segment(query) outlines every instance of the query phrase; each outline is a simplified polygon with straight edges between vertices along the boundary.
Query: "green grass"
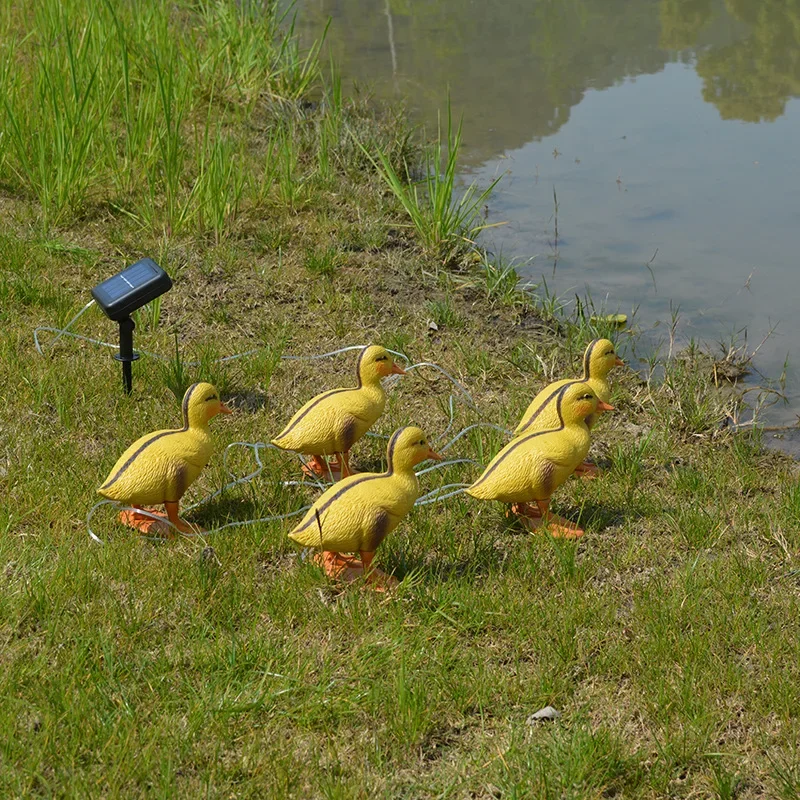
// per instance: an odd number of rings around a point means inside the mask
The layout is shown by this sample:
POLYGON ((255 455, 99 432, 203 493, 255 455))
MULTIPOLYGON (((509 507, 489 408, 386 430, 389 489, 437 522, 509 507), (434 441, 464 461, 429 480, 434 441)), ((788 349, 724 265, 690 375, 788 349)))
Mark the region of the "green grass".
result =
MULTIPOLYGON (((124 531, 105 507, 92 520, 105 545, 90 542, 85 521, 100 484, 124 447, 141 434, 179 423, 182 390, 194 380, 212 379, 237 413, 212 423, 221 450, 232 441, 268 441, 310 395, 352 381, 353 353, 322 361, 280 360, 371 340, 448 369, 468 388, 478 408, 455 404, 455 432, 480 419, 509 428, 550 376, 577 375, 587 339, 621 333, 596 321, 591 301, 568 319, 545 287, 519 291, 513 267, 464 246, 430 247, 355 139, 389 158, 398 175, 415 161, 406 123, 395 112, 344 96, 336 74, 296 48, 289 23, 259 5, 234 2, 117 4, 41 1, 34 10, 17 1, 0 10, 6 131, 14 114, 21 132, 0 138, 5 229, 0 237, 0 689, 0 794, 4 797, 233 797, 364 798, 798 797, 797 743, 800 730, 800 500, 794 464, 718 427, 736 399, 716 390, 712 360, 698 348, 654 360, 651 380, 614 372, 616 412, 604 415, 593 436, 593 455, 607 470, 597 481, 570 480, 554 497, 554 510, 586 526, 577 544, 524 534, 499 507, 461 497, 415 509, 379 550, 379 564, 405 581, 391 598, 350 590, 338 594, 286 537, 290 521, 251 524, 195 540, 154 545, 124 531), (134 394, 125 398, 112 351, 63 337, 41 358, 32 345, 34 326, 66 323, 88 301, 88 288, 144 254, 157 258, 175 279, 173 291, 137 314, 136 347, 163 355, 134 363, 134 394), (85 96, 90 136, 60 139, 85 96), (557 722, 528 724, 529 715, 548 704, 563 713, 557 722), (220 363, 220 357, 253 349, 247 358, 220 363), (441 267, 449 252, 459 269, 441 267)), ((301 476, 295 458, 264 449, 264 473, 187 514, 205 527, 291 512, 313 500, 313 490, 281 484, 301 476)), ((449 381, 421 368, 398 381, 376 430, 384 434, 413 420, 438 437, 448 424, 449 381)), ((485 427, 466 434, 446 455, 486 462, 507 441, 501 432, 485 427)), ((189 492, 191 503, 229 481, 220 452, 189 492)), ((463 463, 423 476, 424 490, 473 479, 478 467, 463 463)), ((75 324, 76 333, 113 342, 116 327, 93 308, 75 324)), ((353 451, 357 469, 381 468, 385 441, 366 438, 353 451)), ((254 469, 252 452, 238 447, 227 462, 238 476, 254 469)))
POLYGON ((462 142, 462 127, 460 122, 454 131, 448 101, 446 133, 442 132, 440 123, 436 139, 425 150, 421 167, 422 177, 420 181, 411 181, 412 170, 408 163, 403 163, 402 170, 398 170, 387 151, 377 146, 372 153, 360 145, 409 217, 420 242, 429 255, 448 266, 475 245, 475 238, 480 231, 492 226, 478 221, 490 195, 500 178, 495 179, 489 186, 481 190, 472 182, 462 193, 457 190, 458 158, 462 142))

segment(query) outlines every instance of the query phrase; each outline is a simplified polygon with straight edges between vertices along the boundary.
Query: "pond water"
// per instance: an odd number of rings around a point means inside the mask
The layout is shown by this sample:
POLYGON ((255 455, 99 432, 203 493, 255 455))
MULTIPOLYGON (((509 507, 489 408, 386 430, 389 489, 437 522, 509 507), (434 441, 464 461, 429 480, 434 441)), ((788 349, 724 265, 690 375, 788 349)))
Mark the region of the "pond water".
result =
POLYGON ((298 29, 307 43, 332 19, 327 41, 344 77, 385 98, 405 98, 415 119, 432 131, 450 93, 454 117, 464 119, 463 175, 483 185, 504 174, 489 204, 489 222, 508 221, 485 235, 492 249, 515 261, 523 278, 539 283, 544 275, 550 291, 567 300, 590 293, 596 306, 631 314, 652 343, 666 337, 672 313, 679 306, 678 339, 748 343, 750 352, 759 347, 754 363, 765 376, 778 378, 788 357, 788 405, 771 409, 770 423, 792 423, 800 411, 800 270, 798 264, 800 165, 800 4, 797 0, 561 0, 301 0, 296 4, 298 29), (554 189, 558 200, 558 239, 555 235, 554 189))

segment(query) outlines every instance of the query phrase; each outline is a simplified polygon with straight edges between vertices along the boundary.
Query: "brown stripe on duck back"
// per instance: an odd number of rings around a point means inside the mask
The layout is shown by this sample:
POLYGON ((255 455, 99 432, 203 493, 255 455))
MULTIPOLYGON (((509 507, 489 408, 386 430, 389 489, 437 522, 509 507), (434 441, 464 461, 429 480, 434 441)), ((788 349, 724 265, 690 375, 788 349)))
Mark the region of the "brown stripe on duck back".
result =
POLYGON ((199 383, 194 383, 187 389, 182 402, 182 412, 184 424, 184 429, 188 430, 189 426, 188 411, 191 398, 199 383))
POLYGON ((581 381, 574 381, 558 390, 557 407, 557 413, 559 421, 558 427, 550 429, 534 432, 518 438, 509 445, 507 450, 500 459, 493 463, 487 470, 470 488, 475 488, 485 481, 500 464, 515 450, 523 444, 538 436, 563 430, 565 427, 561 411, 563 397, 567 389, 571 386, 581 381))

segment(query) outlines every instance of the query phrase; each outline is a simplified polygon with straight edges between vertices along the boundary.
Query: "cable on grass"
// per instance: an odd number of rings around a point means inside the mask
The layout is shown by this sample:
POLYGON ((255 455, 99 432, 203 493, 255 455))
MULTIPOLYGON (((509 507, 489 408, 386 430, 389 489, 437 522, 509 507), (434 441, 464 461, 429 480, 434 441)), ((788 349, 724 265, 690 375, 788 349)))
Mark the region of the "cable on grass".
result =
POLYGON ((421 506, 438 502, 463 493, 472 484, 460 483, 455 483, 442 486, 418 498, 414 505, 421 506), (456 491, 444 492, 449 489, 454 489, 456 491))
POLYGON ((473 429, 482 428, 488 428, 496 430, 506 434, 507 435, 513 435, 513 431, 490 422, 481 421, 470 425, 461 430, 461 431, 446 444, 440 448, 440 452, 444 452, 447 450, 467 433, 473 429))
MULTIPOLYGON (((474 410, 478 409, 472 397, 463 385, 448 372, 438 365, 432 362, 419 362, 404 368, 406 373, 424 367, 435 369, 446 377, 466 400, 468 406, 474 410)), ((403 376, 393 375, 386 378, 385 385, 390 387, 403 376)))
MULTIPOLYGON (((260 449, 280 449, 270 443, 254 442, 234 442, 226 447, 223 460, 226 471, 232 479, 224 486, 186 507, 185 511, 193 510, 237 486, 249 483, 265 470, 259 454, 260 449), (228 468, 228 455, 232 447, 246 447, 252 451, 257 465, 256 469, 244 476, 238 477, 228 468)), ((35 348, 41 357, 48 353, 63 336, 107 348, 118 349, 118 344, 76 333, 69 329, 96 303, 93 298, 61 328, 49 326, 37 326, 33 332, 35 348), (55 337, 45 349, 39 335, 43 332, 55 333, 55 337)), ((307 510, 309 505, 288 514, 228 523, 200 534, 188 534, 180 530, 167 519, 144 510, 120 506, 112 500, 103 500, 91 508, 87 515, 87 527, 90 537, 98 543, 104 543, 91 529, 91 519, 98 508, 110 504, 121 510, 131 510, 164 524, 176 534, 185 538, 208 535, 234 527, 289 518, 307 510)), ((410 360, 405 354, 387 348, 388 352, 404 361, 406 373, 423 368, 435 369, 449 380, 471 409, 478 410, 474 400, 469 392, 454 376, 433 362, 421 362, 409 365, 410 360)), ((280 361, 320 360, 355 350, 362 350, 365 345, 349 345, 326 353, 306 355, 281 355, 280 361)), ((416 505, 423 505, 442 500, 460 493, 463 489, 445 494, 440 494, 446 489, 470 484, 450 484, 439 488, 417 500, 416 505)), ((470 430, 480 427, 490 427, 511 434, 508 430, 492 423, 480 422, 464 428, 440 450, 444 452, 470 430)), ((433 441, 440 441, 452 430, 455 418, 455 395, 451 394, 448 401, 449 420, 447 426, 433 441)), ((214 359, 211 363, 227 363, 261 352, 265 347, 256 347, 243 352, 214 359)), ((332 474, 330 484, 317 479, 311 481, 282 481, 281 486, 312 486, 322 491, 332 484, 332 474)), ((455 459, 435 464, 416 473, 420 475, 458 463, 481 464, 471 459, 455 459)), ((140 350, 139 353, 162 362, 170 362, 169 358, 147 350, 140 350)), ((387 389, 392 389, 401 376, 392 375, 383 381, 387 389)), ((391 436, 375 432, 367 432, 368 436, 387 440, 391 436)), ((200 366, 202 362, 196 360, 184 362, 188 366, 200 366)), ((162 537, 144 537, 158 541, 162 537)), ((306 463, 302 455, 298 454, 302 463, 306 463)))
POLYGON ((477 465, 482 468, 484 467, 479 462, 472 459, 463 458, 462 458, 438 462, 431 466, 416 472, 416 476, 418 477, 429 472, 448 466, 461 463, 477 465))
MULTIPOLYGON (((33 332, 35 347, 38 353, 43 356, 54 347, 57 341, 65 336, 107 348, 118 349, 119 345, 72 332, 69 330, 86 311, 96 303, 92 298, 62 329, 49 326, 37 326, 33 332), (40 340, 39 333, 44 331, 57 334, 45 351, 40 340)), ((470 408, 478 410, 474 400, 466 388, 453 376, 437 364, 430 362, 424 362, 408 365, 409 359, 405 354, 387 348, 387 352, 402 359, 408 366, 404 368, 406 373, 425 367, 436 370, 447 378, 462 396, 470 408)), ((291 361, 307 360, 311 361, 329 358, 347 352, 364 349, 365 345, 349 345, 338 349, 320 354, 300 355, 285 354, 280 356, 280 360, 291 361)), ((239 353, 213 359, 211 363, 226 363, 252 355, 266 349, 262 346, 239 353)), ((450 394, 449 403, 449 422, 446 428, 434 441, 442 440, 451 429, 454 422, 454 395, 450 394)), ((140 354, 168 363, 170 358, 145 350, 138 350, 140 354)), ((392 375, 383 380, 385 387, 391 389, 402 376, 392 375)), ((374 438, 389 439, 389 435, 369 431, 367 435, 374 438)), ((184 362, 186 366, 200 366, 202 362, 196 360, 184 362)))
MULTIPOLYGON (((51 350, 59 339, 65 336, 106 348, 118 349, 120 345, 68 331, 95 302, 92 298, 62 329, 50 326, 37 326, 33 332, 35 348, 40 355, 44 356, 47 351, 51 350), (44 349, 40 340, 39 332, 48 332, 57 334, 52 342, 44 349)), ((365 345, 350 345, 339 349, 321 354, 303 355, 282 355, 279 359, 288 361, 311 360, 320 360, 351 351, 364 349, 365 345)), ((242 352, 213 359, 210 363, 226 363, 253 355, 265 349, 265 345, 242 352)), ((170 362, 170 358, 145 350, 138 350, 140 354, 165 362, 170 362)), ((387 352, 404 360, 407 365, 410 360, 405 354, 387 348, 387 352)), ((198 360, 183 362, 187 366, 199 366, 203 363, 198 360)))
MULTIPOLYGON (((131 511, 148 517, 165 525, 174 532, 176 536, 186 539, 193 540, 206 537, 234 527, 282 520, 296 516, 308 510, 312 506, 306 505, 299 509, 284 514, 240 521, 235 521, 201 532, 191 533, 183 532, 167 519, 161 516, 142 509, 129 506, 123 506, 111 500, 106 499, 95 504, 88 512, 86 523, 90 537, 99 544, 106 544, 93 530, 91 526, 91 521, 97 509, 104 505, 111 505, 120 512, 125 511, 131 511)), ((164 541, 164 537, 152 536, 142 533, 142 538, 153 541, 164 541)))
MULTIPOLYGON (((59 339, 66 336, 107 348, 118 349, 119 345, 72 332, 68 330, 96 301, 91 300, 62 328, 43 326, 36 327, 33 332, 36 351, 44 357, 45 353, 39 338, 39 333, 43 331, 55 333, 55 337, 46 350, 51 350, 59 339)), ((469 392, 455 377, 434 362, 420 362, 405 367, 405 373, 425 367, 436 370, 446 377, 462 396, 470 408, 478 410, 474 400, 469 392)), ((286 361, 320 360, 351 351, 364 349, 364 345, 349 345, 326 353, 306 355, 283 355, 279 358, 286 361)), ((214 359, 211 363, 226 363, 249 356, 261 351, 265 347, 258 347, 239 353, 214 359)), ((446 429, 433 440, 440 441, 450 432, 454 422, 454 395, 450 394, 449 403, 449 422, 446 429)), ((171 360, 167 357, 145 350, 138 350, 139 353, 166 363, 171 360)), ((402 376, 392 375, 383 380, 386 388, 391 389, 402 376)), ((406 355, 387 348, 387 352, 404 360, 407 365, 410 360, 406 355)), ((368 432, 367 436, 388 440, 391 436, 375 432, 368 432)), ((202 362, 196 360, 184 362, 187 366, 200 366, 202 362)), ((458 439, 468 429, 464 429, 447 447, 458 439)), ((512 432, 497 428, 510 434, 512 432)), ((484 425, 490 423, 478 423, 484 425)))

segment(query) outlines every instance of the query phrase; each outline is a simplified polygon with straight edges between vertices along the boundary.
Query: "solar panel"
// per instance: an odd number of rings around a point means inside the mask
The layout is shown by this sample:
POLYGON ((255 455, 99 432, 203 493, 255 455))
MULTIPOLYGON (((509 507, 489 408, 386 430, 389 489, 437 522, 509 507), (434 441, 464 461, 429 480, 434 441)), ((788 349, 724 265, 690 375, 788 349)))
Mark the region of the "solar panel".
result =
POLYGON ((150 258, 144 258, 104 281, 92 289, 92 295, 102 310, 110 319, 118 321, 126 318, 134 311, 172 288, 172 281, 164 270, 150 258))

